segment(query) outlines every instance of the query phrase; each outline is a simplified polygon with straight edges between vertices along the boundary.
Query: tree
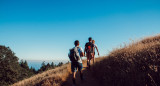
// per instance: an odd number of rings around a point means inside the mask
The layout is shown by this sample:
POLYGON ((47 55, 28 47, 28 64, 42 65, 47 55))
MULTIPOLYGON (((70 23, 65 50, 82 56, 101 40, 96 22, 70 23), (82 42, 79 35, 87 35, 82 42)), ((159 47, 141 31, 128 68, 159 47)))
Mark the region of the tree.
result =
POLYGON ((1 46, 0 44, 0 82, 1 80, 0 85, 8 85, 18 81, 20 76, 19 72, 20 70, 20 66, 18 62, 18 57, 16 57, 14 51, 13 53, 9 47, 1 46))
POLYGON ((46 70, 51 69, 51 67, 49 63, 46 65, 46 70))
POLYGON ((21 79, 32 76, 32 75, 36 74, 36 71, 32 69, 34 68, 32 68, 30 69, 26 60, 25 61, 21 60, 20 63, 21 68, 20 75, 21 73, 20 79, 21 79))
POLYGON ((21 60, 20 65, 21 67, 26 69, 29 70, 29 68, 28 64, 26 60, 25 61, 21 60))
POLYGON ((12 50, 8 47, 2 46, 0 44, 0 86, 7 86, 14 83, 27 77, 29 77, 34 74, 35 74, 35 69, 29 69, 29 67, 27 61, 25 61, 21 60, 19 64, 18 59, 18 58, 19 57, 15 56, 15 53, 11 51, 12 50))
POLYGON ((55 68, 55 65, 52 61, 51 66, 53 68, 55 68))
POLYGON ((30 70, 30 72, 33 72, 35 74, 38 72, 34 69, 36 68, 31 67, 30 70))
POLYGON ((43 61, 39 70, 38 69, 38 73, 45 71, 46 69, 45 61, 43 61))
POLYGON ((58 66, 57 64, 58 67, 63 65, 63 62, 59 62, 58 66))
POLYGON ((38 73, 51 69, 55 69, 53 68, 63 65, 63 63, 61 62, 57 65, 56 65, 52 62, 51 64, 47 63, 47 65, 45 65, 45 61, 43 61, 41 65, 41 67, 38 71, 38 73))

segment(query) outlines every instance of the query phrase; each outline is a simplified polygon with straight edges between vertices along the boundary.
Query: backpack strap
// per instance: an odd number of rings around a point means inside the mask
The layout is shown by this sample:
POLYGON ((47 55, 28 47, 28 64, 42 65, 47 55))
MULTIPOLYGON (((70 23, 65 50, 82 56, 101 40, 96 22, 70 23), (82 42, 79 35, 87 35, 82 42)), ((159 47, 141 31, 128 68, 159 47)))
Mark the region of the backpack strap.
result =
POLYGON ((78 60, 79 58, 80 60, 80 55, 78 50, 79 48, 80 47, 75 47, 74 50, 76 54, 78 60))

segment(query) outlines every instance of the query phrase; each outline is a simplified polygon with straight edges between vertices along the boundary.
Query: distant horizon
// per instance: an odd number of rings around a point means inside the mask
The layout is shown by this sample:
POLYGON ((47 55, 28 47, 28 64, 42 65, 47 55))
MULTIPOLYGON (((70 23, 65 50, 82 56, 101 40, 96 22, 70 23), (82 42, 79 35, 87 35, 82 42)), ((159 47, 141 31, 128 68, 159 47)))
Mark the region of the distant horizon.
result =
POLYGON ((42 61, 38 60, 26 60, 28 64, 29 68, 31 68, 31 67, 36 69, 37 70, 41 68, 39 67, 41 67, 43 62, 44 62, 46 66, 49 62, 50 65, 52 62, 56 65, 58 65, 61 61, 64 65, 65 64, 69 61, 65 60, 56 60, 52 61, 54 60, 50 61, 48 60, 49 61, 45 61, 41 60, 42 61))
MULTIPOLYGON (((18 56, 20 62, 21 60, 26 61, 24 60, 29 61, 70 61, 68 57, 65 58, 67 59, 61 59, 63 60, 57 59, 58 60, 54 59, 46 60, 48 59, 44 60, 46 59, 43 60, 43 59, 38 60, 40 59, 23 59, 19 58, 18 56)), ((88 58, 86 57, 82 57, 83 60, 88 58)), ((99 58, 104 56, 97 56, 99 57, 95 57, 95 58, 99 58)))
POLYGON ((66 61, 68 59, 64 60, 66 59, 62 60, 26 60, 29 61, 66 61))

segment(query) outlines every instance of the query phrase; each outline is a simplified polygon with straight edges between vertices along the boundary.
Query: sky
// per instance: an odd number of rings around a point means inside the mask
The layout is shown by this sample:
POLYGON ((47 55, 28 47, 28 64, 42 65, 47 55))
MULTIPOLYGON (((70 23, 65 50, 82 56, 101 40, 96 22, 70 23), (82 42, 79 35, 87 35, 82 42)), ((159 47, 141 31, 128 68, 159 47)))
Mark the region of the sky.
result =
POLYGON ((114 49, 125 43, 129 43, 132 40, 137 40, 147 36, 151 36, 160 33, 160 0, 0 0, 0 45, 4 45, 8 47, 9 46, 19 59, 30 60, 69 60, 68 53, 70 48, 74 47, 74 40, 80 40, 80 45, 84 50, 84 44, 88 41, 88 37, 92 37, 97 45, 100 53, 100 56, 104 56, 114 49))

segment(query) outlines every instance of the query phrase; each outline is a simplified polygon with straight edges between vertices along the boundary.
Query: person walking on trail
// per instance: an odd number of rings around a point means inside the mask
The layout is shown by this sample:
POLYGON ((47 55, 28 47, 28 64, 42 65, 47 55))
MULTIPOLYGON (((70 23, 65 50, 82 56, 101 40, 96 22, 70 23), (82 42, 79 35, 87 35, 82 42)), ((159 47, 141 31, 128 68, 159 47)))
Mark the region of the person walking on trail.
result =
POLYGON ((83 76, 82 69, 83 67, 82 62, 82 58, 84 55, 83 51, 81 47, 79 47, 79 43, 80 44, 78 40, 77 40, 74 42, 75 46, 74 48, 70 49, 70 51, 68 55, 70 59, 71 63, 71 66, 72 76, 73 74, 72 78, 73 82, 73 86, 77 85, 76 84, 76 77, 75 79, 77 68, 78 70, 79 71, 81 80, 83 80, 83 76))
POLYGON ((93 58, 93 65, 95 61, 95 48, 97 51, 99 57, 99 53, 97 45, 95 44, 95 40, 92 40, 93 46, 94 44, 94 48, 93 55, 94 53, 93 58))
POLYGON ((92 42, 92 38, 90 37, 87 39, 90 41, 85 44, 84 55, 86 52, 87 60, 87 67, 90 68, 90 61, 93 57, 94 45, 92 42))

